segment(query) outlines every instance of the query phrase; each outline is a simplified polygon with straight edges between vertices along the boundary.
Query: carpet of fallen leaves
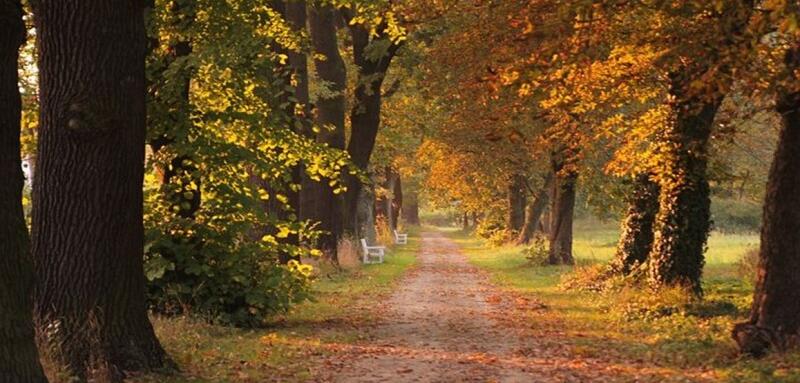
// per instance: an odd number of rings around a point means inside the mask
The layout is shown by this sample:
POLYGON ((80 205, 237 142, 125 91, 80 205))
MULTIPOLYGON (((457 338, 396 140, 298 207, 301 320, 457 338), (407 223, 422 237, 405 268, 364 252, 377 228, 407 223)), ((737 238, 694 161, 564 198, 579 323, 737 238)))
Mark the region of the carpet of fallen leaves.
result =
POLYGON ((325 382, 577 382, 613 382, 716 381, 713 372, 701 370, 677 370, 648 364, 640 360, 628 360, 612 354, 586 356, 573 340, 584 335, 563 328, 545 305, 533 298, 502 290, 491 284, 486 274, 468 263, 455 244, 438 233, 424 233, 416 269, 405 277, 391 296, 377 304, 372 312, 378 320, 363 328, 361 340, 339 343, 331 342, 320 345, 325 350, 320 361, 313 370, 313 380, 325 382))

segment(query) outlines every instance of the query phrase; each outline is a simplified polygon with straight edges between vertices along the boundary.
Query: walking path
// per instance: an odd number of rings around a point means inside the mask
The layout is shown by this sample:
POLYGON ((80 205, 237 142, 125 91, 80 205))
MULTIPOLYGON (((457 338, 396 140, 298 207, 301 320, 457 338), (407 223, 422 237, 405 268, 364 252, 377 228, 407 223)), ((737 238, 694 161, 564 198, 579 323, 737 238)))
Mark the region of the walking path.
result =
POLYGON ((337 382, 524 382, 651 381, 658 372, 631 366, 578 358, 562 348, 539 344, 530 334, 530 326, 514 325, 514 321, 506 320, 517 311, 518 301, 502 293, 490 283, 482 272, 467 262, 455 243, 438 233, 424 233, 418 261, 419 267, 405 278, 388 300, 380 324, 368 330, 368 341, 336 355, 338 367, 326 380, 337 382))

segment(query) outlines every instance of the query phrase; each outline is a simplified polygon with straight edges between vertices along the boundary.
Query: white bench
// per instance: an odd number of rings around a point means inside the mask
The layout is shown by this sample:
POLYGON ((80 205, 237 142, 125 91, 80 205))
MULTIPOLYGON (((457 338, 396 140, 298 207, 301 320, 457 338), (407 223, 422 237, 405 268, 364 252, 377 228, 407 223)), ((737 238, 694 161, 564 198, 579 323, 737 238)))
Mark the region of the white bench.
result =
POLYGON ((383 263, 385 255, 385 246, 368 246, 366 240, 362 238, 361 241, 363 253, 363 264, 379 263, 383 263), (377 261, 372 259, 377 258, 377 261))
POLYGON ((397 232, 399 231, 395 230, 394 231, 395 239, 395 243, 398 244, 402 245, 406 245, 408 240, 408 234, 402 234, 397 232))

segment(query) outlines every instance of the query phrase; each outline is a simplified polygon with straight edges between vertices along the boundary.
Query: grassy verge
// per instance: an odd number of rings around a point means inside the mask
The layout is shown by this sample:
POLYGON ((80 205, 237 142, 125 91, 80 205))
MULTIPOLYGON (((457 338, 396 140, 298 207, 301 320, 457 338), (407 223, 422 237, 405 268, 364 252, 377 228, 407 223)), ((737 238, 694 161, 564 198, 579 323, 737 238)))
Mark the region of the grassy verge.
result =
POLYGON ((412 228, 408 246, 390 247, 385 264, 365 266, 334 273, 322 273, 316 282, 316 300, 299 305, 289 313, 273 319, 270 327, 265 329, 247 330, 211 325, 192 318, 152 318, 159 339, 180 368, 182 373, 175 375, 153 375, 137 377, 133 382, 151 383, 206 382, 302 382, 312 380, 317 370, 325 367, 315 365, 320 358, 340 346, 356 342, 361 337, 363 327, 371 322, 376 305, 381 296, 390 292, 401 276, 415 264, 415 255, 419 247, 419 238, 412 228))
POLYGON ((542 336, 566 345, 573 355, 611 359, 618 363, 632 362, 656 366, 671 371, 677 376, 688 370, 694 375, 729 382, 800 382, 800 353, 778 354, 759 360, 738 357, 729 334, 733 324, 744 319, 749 309, 753 285, 740 271, 739 260, 759 243, 757 235, 730 235, 714 234, 710 239, 704 278, 705 300, 690 309, 666 315, 640 315, 652 312, 654 307, 671 303, 674 297, 664 296, 642 298, 641 291, 625 291, 608 294, 566 290, 559 286, 563 277, 579 271, 582 267, 607 261, 613 254, 618 232, 615 228, 595 223, 578 223, 575 233, 575 253, 579 267, 536 267, 528 265, 519 247, 489 248, 480 240, 456 231, 448 231, 447 235, 459 243, 472 263, 489 272, 496 283, 506 290, 540 300, 548 309, 525 313, 527 322, 542 336))

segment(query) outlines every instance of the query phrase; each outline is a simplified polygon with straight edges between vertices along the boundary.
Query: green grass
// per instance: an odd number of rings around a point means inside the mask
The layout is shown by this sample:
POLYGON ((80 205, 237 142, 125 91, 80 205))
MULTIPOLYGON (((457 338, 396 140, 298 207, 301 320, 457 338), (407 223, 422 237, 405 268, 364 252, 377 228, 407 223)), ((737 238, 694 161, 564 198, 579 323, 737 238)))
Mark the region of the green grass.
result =
POLYGON ((181 372, 176 374, 140 376, 130 381, 153 383, 264 381, 301 382, 315 379, 316 361, 332 350, 359 340, 363 336, 362 328, 374 318, 374 311, 382 296, 390 292, 401 276, 414 266, 420 242, 416 228, 411 228, 408 246, 390 248, 385 263, 360 267, 349 270, 321 274, 315 283, 316 300, 296 306, 291 312, 272 319, 269 328, 249 330, 211 325, 197 319, 154 317, 153 321, 158 337, 169 354, 180 367, 181 372))
MULTIPOLYGON (((446 234, 459 243, 472 263, 490 272, 494 281, 503 288, 542 301, 549 309, 528 313, 526 318, 543 338, 558 338, 558 342, 569 346, 574 355, 611 359, 619 363, 635 361, 665 369, 675 376, 691 371, 696 376, 710 376, 718 380, 734 382, 800 382, 800 353, 778 354, 759 360, 738 357, 730 333, 733 324, 746 318, 753 290, 752 282, 741 276, 739 261, 749 251, 757 247, 759 237, 755 234, 713 234, 709 240, 704 282, 706 296, 703 302, 690 304, 670 292, 655 297, 633 289, 604 294, 567 290, 559 286, 563 277, 577 272, 573 267, 530 267, 518 247, 489 248, 482 241, 459 231, 448 230, 446 234), (640 316, 658 306, 681 307, 680 313, 666 316, 640 316)), ((613 255, 618 233, 616 227, 596 222, 578 222, 575 227, 574 251, 579 268, 608 261, 613 255)))

